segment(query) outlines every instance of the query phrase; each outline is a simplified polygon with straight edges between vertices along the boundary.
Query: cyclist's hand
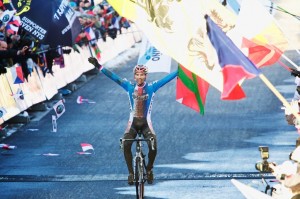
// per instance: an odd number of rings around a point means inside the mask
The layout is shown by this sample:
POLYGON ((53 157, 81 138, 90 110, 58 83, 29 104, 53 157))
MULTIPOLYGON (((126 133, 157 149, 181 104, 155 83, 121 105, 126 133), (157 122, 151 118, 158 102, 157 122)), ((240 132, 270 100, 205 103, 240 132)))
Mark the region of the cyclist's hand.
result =
POLYGON ((93 64, 96 68, 101 69, 102 67, 101 63, 100 65, 99 63, 95 57, 89 57, 88 60, 91 64, 93 64))

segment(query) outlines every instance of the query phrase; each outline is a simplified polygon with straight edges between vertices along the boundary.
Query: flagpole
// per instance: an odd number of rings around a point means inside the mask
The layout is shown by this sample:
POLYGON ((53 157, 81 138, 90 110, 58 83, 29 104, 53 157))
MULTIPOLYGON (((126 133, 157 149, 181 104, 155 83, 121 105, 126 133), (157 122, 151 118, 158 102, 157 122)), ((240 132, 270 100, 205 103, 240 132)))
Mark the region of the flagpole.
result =
POLYGON ((300 69, 299 66, 298 66, 291 60, 283 54, 282 53, 282 57, 286 60, 291 64, 298 70, 300 69))
POLYGON ((300 117, 297 111, 294 110, 288 102, 277 90, 267 78, 262 74, 259 75, 259 76, 261 79, 268 87, 278 98, 289 111, 296 117, 298 123, 298 120, 300 123, 300 117))

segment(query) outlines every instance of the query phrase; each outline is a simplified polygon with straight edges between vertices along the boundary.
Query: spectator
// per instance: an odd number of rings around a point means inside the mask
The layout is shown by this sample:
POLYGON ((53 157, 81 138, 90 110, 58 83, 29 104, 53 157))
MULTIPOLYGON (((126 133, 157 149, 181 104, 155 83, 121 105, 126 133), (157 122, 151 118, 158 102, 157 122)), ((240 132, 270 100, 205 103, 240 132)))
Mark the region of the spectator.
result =
MULTIPOLYGON (((300 72, 295 69, 291 69, 291 75, 295 76, 295 80, 296 88, 292 101, 291 100, 290 104, 293 110, 298 113, 300 112, 299 108, 300 96, 300 72)), ((286 120, 289 125, 298 125, 296 118, 292 112, 286 106, 285 108, 285 116, 286 120)))
POLYGON ((298 199, 300 199, 300 163, 299 165, 300 159, 300 146, 299 146, 291 153, 290 157, 291 161, 286 161, 279 165, 269 164, 271 165, 269 165, 273 172, 272 173, 281 184, 281 186, 283 186, 288 189, 287 190, 285 194, 285 198, 298 199))
POLYGON ((11 67, 15 62, 15 60, 19 60, 24 56, 26 51, 28 50, 28 46, 24 46, 23 48, 19 50, 12 49, 8 49, 7 50, 8 46, 6 42, 7 41, 0 41, 0 74, 2 74, 6 73, 6 67, 11 67))

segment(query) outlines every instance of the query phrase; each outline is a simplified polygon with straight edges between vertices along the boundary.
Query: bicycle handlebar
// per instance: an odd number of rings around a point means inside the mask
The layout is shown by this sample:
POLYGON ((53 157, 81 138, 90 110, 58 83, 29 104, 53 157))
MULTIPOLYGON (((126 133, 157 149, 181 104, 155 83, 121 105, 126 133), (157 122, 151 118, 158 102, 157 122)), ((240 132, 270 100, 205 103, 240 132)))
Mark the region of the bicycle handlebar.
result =
POLYGON ((155 139, 152 137, 151 138, 141 139, 137 138, 139 139, 134 138, 136 139, 126 139, 120 138, 120 141, 150 141, 155 139))
POLYGON ((131 139, 126 139, 120 138, 120 143, 122 147, 123 145, 123 141, 131 141, 135 142, 140 141, 150 141, 151 142, 151 146, 152 150, 155 150, 154 145, 154 138, 152 137, 144 139, 139 138, 131 139))

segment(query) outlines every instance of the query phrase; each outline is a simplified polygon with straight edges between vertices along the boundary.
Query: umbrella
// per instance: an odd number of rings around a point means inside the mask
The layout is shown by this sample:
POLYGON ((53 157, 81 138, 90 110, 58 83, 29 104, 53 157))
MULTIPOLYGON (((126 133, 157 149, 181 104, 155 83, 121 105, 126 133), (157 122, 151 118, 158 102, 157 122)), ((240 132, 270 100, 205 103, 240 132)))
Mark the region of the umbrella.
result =
POLYGON ((69 0, 48 0, 44 1, 38 0, 25 0, 21 1, 17 0, 12 0, 9 2, 4 4, 6 8, 12 9, 16 10, 16 15, 20 16, 22 23, 22 28, 44 44, 48 44, 53 47, 55 47, 59 45, 64 46, 72 46, 76 38, 81 31, 81 25, 77 17, 75 12, 69 5, 69 0))

